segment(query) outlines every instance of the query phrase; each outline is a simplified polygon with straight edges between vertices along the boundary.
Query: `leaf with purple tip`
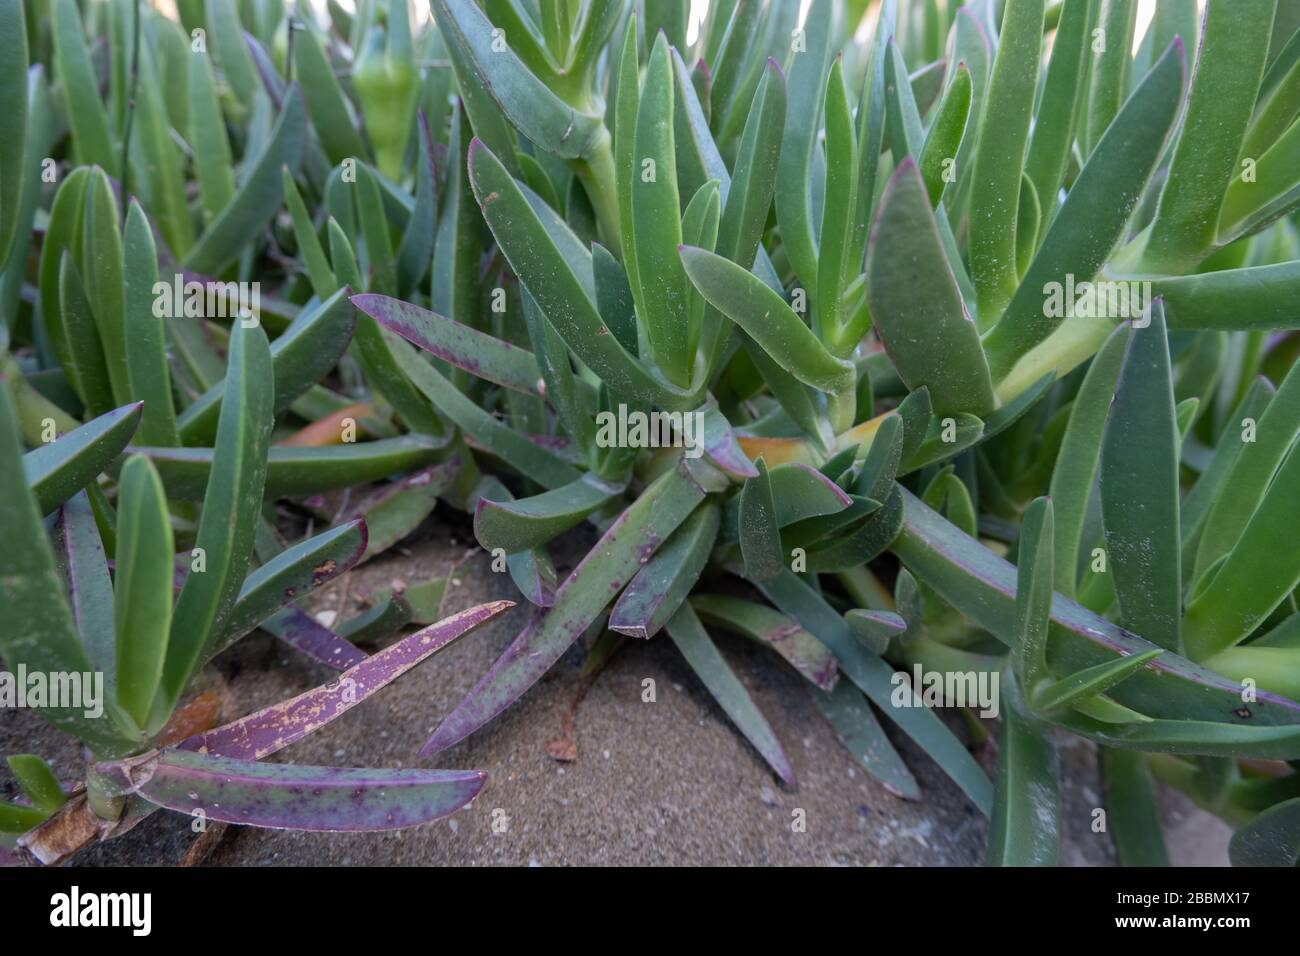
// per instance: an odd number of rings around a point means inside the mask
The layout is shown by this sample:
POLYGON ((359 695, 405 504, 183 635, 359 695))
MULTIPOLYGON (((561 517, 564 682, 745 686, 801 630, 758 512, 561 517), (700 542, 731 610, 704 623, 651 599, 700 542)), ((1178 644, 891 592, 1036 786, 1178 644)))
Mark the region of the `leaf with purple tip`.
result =
POLYGON ((619 598, 610 613, 608 628, 614 632, 644 639, 654 636, 670 619, 695 585, 707 561, 718 532, 720 515, 718 507, 706 501, 673 534, 648 563, 640 569, 619 598))
POLYGON ((194 816, 200 809, 208 820, 267 828, 315 831, 383 831, 419 825, 446 817, 472 800, 483 786, 486 774, 476 771, 374 770, 267 764, 169 750, 131 768, 132 792, 157 805, 194 816))
POLYGON ((344 671, 366 660, 368 655, 349 641, 323 625, 297 607, 287 607, 261 622, 260 627, 309 658, 338 671, 344 671))
POLYGON ((586 630, 592 621, 709 493, 681 459, 677 467, 661 476, 614 521, 589 553, 557 590, 554 606, 531 621, 475 687, 441 724, 421 750, 421 756, 429 756, 457 743, 502 712, 538 680, 586 630))
POLYGON ((502 340, 409 303, 379 294, 362 294, 351 297, 353 304, 376 321, 418 347, 478 377, 524 394, 538 395, 541 374, 536 361, 530 353, 502 340))
POLYGON ((764 604, 726 595, 701 594, 691 596, 690 603, 697 615, 710 626, 721 627, 746 637, 775 651, 815 686, 826 692, 836 686, 838 675, 837 663, 827 646, 787 616, 764 604))
POLYGON ((327 724, 458 638, 494 618, 514 603, 507 601, 497 601, 470 608, 423 629, 360 662, 329 683, 223 726, 188 738, 179 745, 183 749, 240 760, 258 760, 275 753, 327 724))

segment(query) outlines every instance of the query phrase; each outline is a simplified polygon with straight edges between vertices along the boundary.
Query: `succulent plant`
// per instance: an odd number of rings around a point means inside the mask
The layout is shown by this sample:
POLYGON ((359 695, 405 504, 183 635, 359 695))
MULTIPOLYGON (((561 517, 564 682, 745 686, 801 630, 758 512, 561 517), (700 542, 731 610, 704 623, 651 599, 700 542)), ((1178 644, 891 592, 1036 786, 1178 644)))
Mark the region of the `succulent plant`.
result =
MULTIPOLYGON (((689 31, 685 4, 640 0, 431 0, 434 21, 413 28, 405 0, 328 8, 329 24, 272 3, 182 3, 180 25, 129 0, 92 4, 89 32, 73 0, 53 0, 47 19, 0 0, 0 212, 0 295, 8 388, 3 466, 32 490, 4 514, 24 546, 13 588, 40 588, 39 645, 116 675, 111 720, 64 726, 91 746, 86 794, 100 821, 123 796, 165 807, 199 760, 242 761, 249 822, 304 826, 338 811, 273 797, 296 771, 260 767, 281 709, 178 740, 166 726, 206 658, 258 626, 375 689, 499 607, 464 612, 368 657, 346 640, 430 619, 399 593, 332 633, 274 587, 331 556, 331 577, 397 543, 443 501, 464 511, 532 608, 516 639, 424 744, 429 758, 485 727, 581 641, 593 658, 610 653, 612 636, 668 639, 779 778, 797 784, 780 739, 708 632, 732 631, 768 647, 805 678, 813 701, 864 769, 901 798, 922 795, 884 726, 907 734, 990 819, 990 862, 1052 864, 1059 841, 1058 733, 1100 744, 1111 832, 1122 863, 1164 863, 1151 781, 1165 781, 1235 826, 1234 863, 1294 862, 1300 818, 1300 654, 1295 550, 1300 322, 1300 9, 1282 0, 1165 0, 1138 41, 1135 0, 813 0, 802 20, 799 0, 716 0, 689 31), (934 705, 964 706, 977 741, 988 734, 950 678, 935 699, 902 675, 938 675, 1002 689, 994 777, 934 705), (380 483, 322 517, 366 516, 280 549, 272 504, 319 511, 320 495, 380 483), (155 305, 170 273, 217 296, 166 321, 155 305), (600 537, 562 578, 549 546, 585 523, 600 537), (173 552, 192 544, 212 563, 172 600, 173 552), (40 176, 47 153, 67 162, 53 191, 40 176), (254 318, 234 300, 252 282, 260 291, 254 318), (80 552, 112 555, 81 572, 80 552)), ((405 822, 434 818, 473 796, 473 775, 412 770, 405 822)), ((45 820, 63 800, 46 767, 21 759, 12 768, 29 795, 8 831, 45 820)), ((0 651, 11 670, 30 651, 6 630, 0 651)), ((330 684, 305 696, 304 711, 336 695, 330 684)))
POLYGON ((115 410, 23 455, 20 426, 7 386, 0 391, 0 466, 13 493, 0 516, 10 548, 2 577, 9 618, 0 633, 0 648, 19 694, 41 694, 29 702, 45 718, 86 745, 86 779, 66 792, 40 757, 26 754, 9 760, 29 803, 0 805, 0 830, 42 863, 56 863, 90 840, 118 836, 160 806, 217 821, 283 828, 340 830, 396 828, 439 819, 467 803, 483 785, 482 772, 342 769, 256 763, 323 726, 460 636, 504 610, 511 602, 480 605, 428 627, 371 656, 321 626, 306 633, 275 627, 276 619, 291 624, 301 598, 350 569, 367 550, 367 523, 354 519, 285 549, 249 571, 260 516, 273 393, 270 349, 260 328, 236 325, 232 343, 216 441, 193 549, 176 556, 173 516, 159 473, 146 453, 132 452, 117 468, 115 509, 97 483, 101 469, 113 468, 142 422, 142 401, 115 410), (222 726, 212 727, 220 702, 212 690, 187 697, 204 662, 259 626, 267 627, 303 652, 343 673, 336 681, 222 726), (56 694, 56 680, 75 690, 76 701, 56 694))

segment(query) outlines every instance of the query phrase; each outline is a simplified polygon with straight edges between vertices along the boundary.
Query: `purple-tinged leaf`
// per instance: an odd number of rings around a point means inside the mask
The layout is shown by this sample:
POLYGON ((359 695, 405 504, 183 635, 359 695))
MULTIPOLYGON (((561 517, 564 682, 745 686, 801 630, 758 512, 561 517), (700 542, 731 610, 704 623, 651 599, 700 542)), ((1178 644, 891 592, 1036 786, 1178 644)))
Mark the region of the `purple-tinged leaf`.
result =
MULTIPOLYGON (((780 529, 807 519, 839 514, 853 504, 853 498, 828 477, 817 470, 801 462, 789 462, 772 467, 768 472, 775 512, 775 523, 780 529)), ((742 496, 734 496, 728 503, 723 520, 724 539, 735 540, 739 533, 739 522, 742 496)))
POLYGON ((403 301, 379 294, 360 294, 352 297, 352 303, 363 312, 419 348, 480 378, 527 395, 540 395, 541 372, 533 355, 525 350, 466 325, 403 301))
POLYGON ((193 815, 199 810, 210 820, 268 828, 319 831, 373 831, 399 829, 444 818, 470 802, 482 787, 487 775, 478 771, 448 771, 353 769, 266 764, 168 749, 138 763, 119 765, 131 791, 162 807, 193 815))
POLYGON ((214 754, 241 760, 257 760, 281 750, 341 715, 457 638, 490 620, 514 604, 508 601, 497 601, 476 606, 423 629, 361 662, 341 675, 337 680, 213 730, 189 737, 179 745, 180 749, 214 754))
POLYGON ((608 626, 610 631, 647 640, 658 632, 676 612, 696 583, 707 561, 716 538, 720 522, 719 507, 706 502, 690 516, 651 560, 639 571, 619 598, 611 612, 608 626))
POLYGON ((690 602, 694 610, 708 625, 724 628, 773 649, 816 687, 827 692, 836 686, 838 679, 838 665, 829 648, 792 619, 764 604, 730 596, 705 594, 691 597, 690 602))
POLYGON ((711 463, 734 478, 742 480, 756 476, 757 472, 753 464, 740 446, 725 415, 718 408, 716 402, 710 401, 703 411, 703 446, 705 455, 711 463))
POLYGON ((459 458, 453 458, 443 463, 422 469, 377 491, 354 509, 354 518, 364 518, 367 531, 367 543, 361 562, 381 554, 411 533, 433 512, 438 500, 452 485, 460 470, 459 458))
POLYGON ((793 768, 770 725, 714 644, 688 604, 682 604, 667 625, 667 632, 692 668, 717 702, 783 781, 791 787, 797 786, 793 768))
POLYGON ((908 627, 907 622, 899 615, 892 612, 860 609, 851 609, 845 616, 845 620, 853 634, 874 654, 883 655, 886 651, 891 640, 904 634, 908 627))
POLYGON ((682 458, 674 469, 661 476, 643 492, 642 496, 619 516, 556 592, 554 607, 531 621, 469 694, 437 728, 420 753, 426 757, 458 742, 499 714, 531 687, 565 652, 643 564, 647 563, 663 542, 680 525, 709 492, 725 487, 725 478, 708 466, 717 480, 694 469, 689 461, 682 458))
POLYGON ((873 511, 859 527, 832 542, 827 546, 809 553, 807 557, 807 570, 820 573, 842 571, 859 566, 873 559, 886 550, 897 536, 903 522, 903 504, 898 492, 893 491, 881 507, 873 511))
POLYGON ((519 552, 507 556, 507 567, 513 581, 525 598, 530 603, 539 608, 548 608, 554 605, 557 580, 555 569, 545 548, 539 547, 526 551, 519 552))
POLYGON ((299 608, 289 607, 261 623, 261 627, 285 643, 312 659, 338 671, 344 671, 357 665, 367 659, 367 655, 349 641, 318 622, 299 608))

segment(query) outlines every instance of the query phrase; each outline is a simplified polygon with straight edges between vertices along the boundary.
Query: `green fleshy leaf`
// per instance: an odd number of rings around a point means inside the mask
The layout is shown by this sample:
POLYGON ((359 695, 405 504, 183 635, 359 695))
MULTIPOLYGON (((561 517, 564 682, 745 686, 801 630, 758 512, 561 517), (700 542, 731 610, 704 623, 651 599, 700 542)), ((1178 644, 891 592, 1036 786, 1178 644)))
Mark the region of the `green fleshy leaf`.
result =
POLYGON ((994 866, 1055 866, 1058 858, 1060 821, 1059 760, 1054 746, 1041 728, 1020 712, 1015 701, 1009 701, 1002 709, 1002 726, 999 743, 995 797, 990 826, 988 860, 994 866))
POLYGON ((1016 268, 1017 218, 1019 195, 1039 70, 1045 6, 1044 0, 1008 0, 1003 17, 997 50, 985 98, 977 152, 972 173, 969 244, 971 272, 978 294, 978 312, 983 322, 1001 314, 1019 284, 1016 268))
POLYGON ((191 54, 187 61, 187 87, 189 114, 189 142, 193 151, 196 178, 205 219, 209 223, 218 216, 235 194, 235 185, 230 146, 226 133, 208 56, 191 54))
POLYGON ((1226 186, 1237 173, 1239 154, 1257 99, 1265 66, 1276 0, 1244 0, 1229 4, 1220 1, 1207 4, 1203 37, 1185 117, 1144 252, 1145 271, 1178 273, 1186 271, 1213 249, 1226 186))
POLYGON ((1130 867, 1168 866, 1169 862, 1162 833, 1160 817, 1154 786, 1143 755, 1133 752, 1107 748, 1102 750, 1102 766, 1105 789, 1107 821, 1121 866, 1130 867))
MULTIPOLYGON (((0 386, 0 482, 9 491, 0 502, 0 533, 9 545, 0 555, 0 597, 8 611, 0 625, 0 656, 12 672, 22 665, 34 672, 86 673, 92 669, 82 648, 65 594, 65 584, 57 569, 33 494, 28 490, 17 422, 8 388, 0 386)), ((119 754, 133 746, 132 734, 115 718, 116 706, 105 700, 105 720, 86 717, 83 707, 44 707, 39 715, 55 726, 82 739, 99 753, 119 754)))
POLYGON ((332 68, 314 24, 307 18, 295 32, 293 48, 293 64, 302 86, 310 119, 330 164, 337 165, 350 157, 362 161, 368 154, 356 126, 347 100, 332 68))
POLYGON ((771 483, 764 460, 760 457, 756 463, 758 475, 748 480, 741 491, 738 524, 739 539, 747 576, 753 581, 767 581, 780 574, 784 567, 784 556, 782 552, 771 483))
POLYGON ((842 617, 793 572, 786 570, 777 579, 758 585, 770 600, 830 647, 846 676, 937 763, 984 813, 990 812, 993 801, 992 787, 986 775, 966 749, 932 710, 923 706, 914 691, 906 706, 895 706, 893 700, 897 686, 892 668, 878 657, 869 654, 850 633, 842 617))
POLYGON ((159 685, 168 644, 168 631, 172 615, 173 539, 162 484, 148 458, 136 455, 127 460, 119 479, 115 590, 116 673, 117 701, 139 725, 146 723, 159 685))
POLYGON ((19 785, 31 801, 34 808, 45 813, 54 813, 65 803, 67 798, 48 764, 38 756, 28 754, 9 756, 7 762, 19 785))
MULTIPOLYGON (((1181 44, 1172 45, 1127 102, 1089 158, 1050 225, 1033 260, 996 326, 985 335, 984 344, 995 379, 1003 379, 1018 359, 1064 323, 1075 321, 1073 304, 1064 301, 1063 292, 1072 274, 1076 282, 1089 281, 1101 270, 1124 235, 1128 222, 1164 149, 1164 133, 1172 128, 1178 115, 1186 79, 1186 65, 1181 44)), ((1163 294, 1158 288, 1151 295, 1163 294)))
POLYGON ((110 136, 107 117, 99 93, 99 86, 87 46, 81 19, 76 0, 54 0, 52 19, 52 36, 54 47, 54 73, 62 89, 64 102, 77 155, 81 163, 98 165, 112 174, 116 174, 117 164, 110 136))
POLYGON ((1108 572, 1113 580, 1124 626, 1159 646, 1182 653, 1181 551, 1179 537, 1179 453, 1166 331, 1161 302, 1152 306, 1149 326, 1130 329, 1102 442, 1100 477, 1102 509, 1108 555, 1108 572))
POLYGON ((840 393, 852 387, 856 380, 854 364, 837 358, 828 351, 781 296, 748 270, 706 250, 685 246, 680 249, 680 257, 692 282, 708 302, 728 316, 757 341, 769 355, 802 382, 829 393, 840 393))
POLYGON ((1025 170, 1046 213, 1050 215, 1072 151, 1079 111, 1084 99, 1090 59, 1090 0, 1065 0, 1052 46, 1052 53, 1026 161, 1025 170))
POLYGON ((971 107, 972 84, 970 70, 960 62, 952 79, 945 90, 927 135, 919 160, 919 166, 932 206, 938 203, 947 185, 944 179, 947 163, 955 163, 966 130, 971 107))
POLYGON ((653 637, 678 610, 696 583, 706 564, 720 525, 720 512, 716 506, 706 503, 696 510, 635 576, 611 610, 608 625, 609 630, 641 639, 653 637))
POLYGON ((434 16, 448 47, 457 51, 456 69, 461 88, 478 87, 495 101, 501 110, 526 138, 547 151, 571 159, 591 157, 601 146, 605 133, 599 117, 577 111, 548 88, 545 82, 529 71, 510 45, 503 50, 494 49, 493 27, 487 17, 472 0, 431 0, 434 16))
POLYGON ((19 225, 24 179, 23 165, 29 126, 28 41, 23 0, 4 0, 0 5, 0 67, 0 266, 6 262, 19 225))
POLYGON ((1141 654, 1121 658, 1077 672, 1054 683, 1038 686, 1031 696, 1031 704, 1036 711, 1048 713, 1069 708, 1104 693, 1165 652, 1157 649, 1141 654))
POLYGON ((840 681, 831 692, 812 690, 814 701, 835 731, 837 736, 860 766, 891 793, 904 799, 917 800, 921 798, 920 787, 891 743, 861 691, 847 681, 840 681))
POLYGON ((167 362, 165 329, 162 318, 156 315, 153 307, 155 300, 154 285, 157 280, 157 257, 151 230, 141 207, 133 201, 127 213, 124 241, 125 311, 125 332, 131 347, 126 349, 131 397, 144 403, 139 433, 139 443, 158 446, 175 445, 180 443, 172 395, 170 371, 167 362))
POLYGON ((700 330, 691 320, 685 277, 677 251, 683 240, 674 156, 672 71, 666 42, 661 35, 656 41, 648 63, 638 108, 635 145, 636 162, 641 173, 632 179, 633 244, 628 254, 636 256, 638 284, 633 290, 638 306, 638 316, 645 330, 653 358, 665 377, 680 387, 689 387, 700 330))
POLYGON ((1234 834, 1229 846, 1229 856, 1233 866, 1281 866, 1294 867, 1300 859, 1300 797, 1279 803, 1260 814, 1234 834))
MULTIPOLYGON (((346 348, 356 325, 356 316, 348 297, 349 289, 343 288, 313 308, 304 310, 270 346, 274 379, 273 412, 283 411, 297 398, 332 369, 346 348)), ((206 444, 216 435, 227 384, 222 382, 215 385, 192 403, 179 418, 180 439, 187 445, 206 444)), ((145 440, 141 444, 154 444, 145 440)))
POLYGON ((1128 331, 1120 326, 1112 334, 1092 362, 1076 396, 1054 469, 1049 492, 1055 508, 1054 589, 1070 598, 1075 598, 1079 572, 1079 553, 1082 544, 1089 500, 1097 475, 1106 423, 1122 363, 1127 350, 1128 331))
POLYGON ((927 387, 937 415, 959 412, 982 415, 992 411, 996 402, 976 327, 971 321, 941 247, 924 184, 914 161, 904 160, 885 189, 869 247, 866 265, 871 313, 898 373, 910 389, 927 387))
POLYGON ((603 481, 594 475, 587 474, 573 482, 529 498, 506 501, 495 501, 486 497, 480 498, 474 514, 474 531, 479 543, 488 550, 502 549, 508 554, 530 549, 543 544, 576 525, 597 510, 616 501, 622 496, 625 486, 603 481))
POLYGON ((216 442, 194 546, 203 552, 206 569, 201 573, 191 572, 183 585, 173 615, 161 685, 150 721, 151 727, 162 727, 175 707, 196 667, 202 662, 205 648, 220 636, 239 592, 252 550, 267 474, 267 454, 273 422, 274 378, 270 349, 261 327, 236 324, 232 337, 225 391, 216 438, 216 442))
POLYGON ((691 607, 710 627, 720 627, 745 637, 776 652, 815 687, 828 692, 836 686, 838 675, 837 662, 827 646, 789 617, 764 604, 727 595, 695 594, 690 599, 691 607))
POLYGON ((107 413, 47 444, 39 446, 23 456, 22 463, 27 485, 31 488, 41 514, 48 514, 94 481, 124 449, 139 425, 142 409, 140 402, 107 413))
POLYGON ((184 258, 185 268, 206 275, 218 275, 243 252, 273 217, 282 200, 283 166, 296 171, 302 156, 306 122, 301 90, 295 83, 288 89, 282 110, 270 137, 261 153, 251 163, 246 177, 233 197, 213 220, 184 258))
MULTIPOLYGON (((388 477, 398 472, 431 463, 445 447, 446 441, 437 441, 421 434, 327 447, 272 447, 268 456, 265 494, 269 497, 302 496, 358 485, 388 477)), ((153 448, 141 447, 132 450, 148 455, 157 468, 170 497, 202 501, 213 468, 214 448, 153 448)))
POLYGON ((717 702, 783 781, 790 786, 796 786, 794 771, 770 725, 705 631, 689 604, 682 604, 667 624, 667 633, 717 702))

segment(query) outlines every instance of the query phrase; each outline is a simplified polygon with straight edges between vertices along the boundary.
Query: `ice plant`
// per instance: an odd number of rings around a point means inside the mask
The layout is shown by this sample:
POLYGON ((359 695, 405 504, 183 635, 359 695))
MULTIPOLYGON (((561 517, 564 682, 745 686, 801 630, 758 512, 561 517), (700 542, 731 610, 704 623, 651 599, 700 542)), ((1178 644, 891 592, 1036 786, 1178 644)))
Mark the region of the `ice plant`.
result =
POLYGON ((123 833, 158 806, 220 821, 283 828, 339 830, 390 829, 444 817, 473 798, 485 778, 480 772, 359 770, 256 763, 327 723, 511 603, 481 605, 419 631, 370 657, 328 629, 277 629, 272 620, 300 614, 293 603, 352 567, 367 550, 366 523, 358 519, 302 541, 247 573, 265 478, 271 404, 270 352, 262 332, 254 327, 235 334, 226 385, 241 401, 225 405, 193 550, 176 558, 171 516, 159 473, 145 454, 131 454, 119 468, 114 509, 97 485, 99 472, 118 458, 141 420, 141 403, 111 412, 24 456, 18 422, 7 386, 0 390, 0 467, 11 493, 0 513, 0 529, 10 544, 0 578, 9 615, 0 631, 0 651, 12 675, 40 677, 40 716, 82 741, 89 755, 85 780, 66 793, 40 758, 28 755, 10 761, 29 803, 0 805, 0 832, 41 862, 56 863, 89 841, 123 833), (204 662, 259 625, 268 627, 304 652, 344 673, 330 684, 211 730, 218 712, 211 692, 186 699, 204 662), (42 526, 42 513, 52 517, 51 533, 42 526))
MULTIPOLYGON (((425 519, 439 497, 471 513, 478 542, 503 565, 533 610, 516 640, 424 745, 432 756, 487 725, 584 637, 600 659, 618 636, 669 639, 776 774, 796 784, 781 738, 714 645, 709 629, 734 631, 767 646, 805 678, 814 702, 865 769, 899 796, 921 796, 879 718, 910 736, 991 819, 991 862, 1053 863, 1060 806, 1052 726, 1101 744, 1110 829, 1123 862, 1162 862, 1151 779, 1165 780, 1238 827, 1235 862, 1295 862, 1300 746, 1295 488, 1300 300, 1300 16, 1279 0, 1161 1, 1139 40, 1135 0, 814 0, 801 20, 799 0, 715 0, 690 41, 684 4, 608 0, 432 0, 433 23, 413 27, 404 0, 242 22, 243 6, 215 0, 173 22, 124 0, 90 7, 109 50, 105 96, 76 3, 53 3, 48 34, 26 30, 17 0, 0 0, 9 51, 0 74, 0 297, 16 432, 29 444, 27 539, 66 539, 70 511, 107 536, 116 494, 115 585, 139 595, 113 621, 128 662, 164 679, 117 685, 123 726, 160 735, 194 669, 169 663, 177 619, 199 622, 180 644, 192 665, 228 638, 231 597, 283 557, 252 539, 264 498, 319 509, 318 494, 395 478, 344 511, 366 514, 370 535, 352 562, 382 552, 425 519), (945 689, 934 701, 925 674, 1001 687, 995 780, 933 704, 981 708, 945 689), (150 291, 173 272, 190 282, 261 283, 260 328, 235 311, 162 320, 150 291), (217 555, 221 585, 186 582, 173 611, 158 585, 169 533, 217 555), (586 522, 600 538, 562 578, 549 545, 586 522), (45 153, 71 161, 52 196, 38 188, 45 153), (46 122, 52 95, 67 106, 68 131, 46 122)), ((156 739, 98 755, 92 780, 109 801, 130 790, 164 805, 198 756, 156 739)), ((279 604, 244 620, 308 649, 348 647, 279 604)), ((275 735, 270 716, 211 737, 222 759, 253 760, 275 735)), ((392 631, 417 614, 397 593, 348 629, 392 631)), ((18 761, 31 819, 57 800, 40 764, 18 761)), ((306 808, 257 800, 295 823, 306 808)))
MULTIPOLYGON (((734 60, 783 15, 782 4, 727 4, 696 44, 701 60, 630 19, 608 47, 604 125, 590 141, 613 140, 614 186, 578 172, 592 209, 617 207, 619 224, 574 220, 554 187, 516 168, 525 155, 494 127, 467 150, 469 179, 496 244, 519 280, 532 352, 464 331, 437 314, 370 295, 353 299, 365 313, 440 358, 509 391, 546 398, 568 452, 506 438, 502 424, 433 399, 473 440, 544 489, 517 501, 488 493, 474 513, 479 543, 536 564, 547 539, 589 517, 604 531, 592 553, 557 588, 534 587, 538 616, 425 746, 431 754, 463 738, 515 700, 604 612, 612 631, 647 638, 664 628, 778 774, 793 776, 775 735, 713 651, 698 618, 770 641, 818 684, 819 700, 839 730, 873 737, 872 771, 902 793, 916 790, 857 690, 918 741, 986 811, 994 788, 955 737, 925 709, 893 706, 890 659, 936 670, 1001 670, 1007 644, 1019 655, 1050 591, 1016 616, 1016 572, 972 538, 985 523, 1014 545, 1024 573, 1033 538, 1016 533, 1028 491, 1049 482, 1060 445, 1034 439, 1049 410, 1056 440, 1078 412, 1079 374, 1111 334, 1131 336, 1129 387, 1174 391, 1168 346, 1222 370, 1224 334, 1293 327, 1300 280, 1289 213, 1296 207, 1296 167, 1280 170, 1294 127, 1294 48, 1274 34, 1274 3, 1262 3, 1247 27, 1213 1, 1199 25, 1193 4, 1168 4, 1134 58, 1130 4, 1009 2, 919 6, 948 14, 948 42, 922 36, 886 1, 855 64, 862 81, 854 109, 833 3, 816 3, 780 59, 752 69, 734 60), (704 415, 702 458, 600 448, 590 421, 618 405, 704 415), (776 608, 691 592, 707 564, 743 576, 776 608), (866 565, 890 549, 901 562, 893 595, 866 565), (779 642, 797 632, 831 653, 829 669, 779 642), (727 110, 737 75, 753 77, 742 122, 727 110), (935 61, 909 70, 904 48, 935 61), (1189 49, 1200 59, 1189 91, 1189 49), (836 687, 837 668, 856 691, 836 687)), ((1122 486, 1123 463, 1153 467, 1155 445, 1129 422, 1120 390, 1106 430, 1113 477, 1101 486, 1115 600, 1063 612, 1062 653, 1035 666, 1038 684, 1005 723, 998 812, 1028 811, 1020 761, 1051 766, 1044 744, 1024 757, 1031 713, 1104 738, 1089 722, 1123 713, 1152 733, 1150 750, 1286 758, 1297 745, 1295 692, 1273 667, 1256 679, 1272 706, 1242 708, 1232 657, 1209 658, 1214 676, 1191 665, 1207 656, 1162 634, 1183 611, 1182 577, 1151 557, 1155 539, 1179 533, 1179 447, 1165 440, 1160 508, 1122 486), (1121 712, 1107 694, 1142 707, 1121 712)), ((436 4, 468 99, 490 96, 533 149, 568 155, 536 118, 570 112, 575 129, 600 122, 543 83, 525 51, 540 43, 537 27, 516 4, 447 3, 436 4), (519 42, 492 50, 485 38, 513 32, 519 42)), ((1292 598, 1296 568, 1285 561, 1240 624, 1220 593, 1185 598, 1200 647, 1236 645, 1292 598)), ((1094 492, 1092 471, 1064 488, 1072 557, 1094 492)), ((1183 426, 1209 398, 1189 367, 1179 369, 1183 426)), ((1037 845, 1019 854, 995 825, 995 860, 1037 860, 1037 845)), ((1145 766, 1113 759, 1118 796, 1145 766)), ((1223 414, 1199 424, 1223 448, 1223 414)), ((1068 600, 1075 590, 1064 571, 1054 583, 1068 600)), ((1177 438, 1172 400, 1163 437, 1177 438)))

